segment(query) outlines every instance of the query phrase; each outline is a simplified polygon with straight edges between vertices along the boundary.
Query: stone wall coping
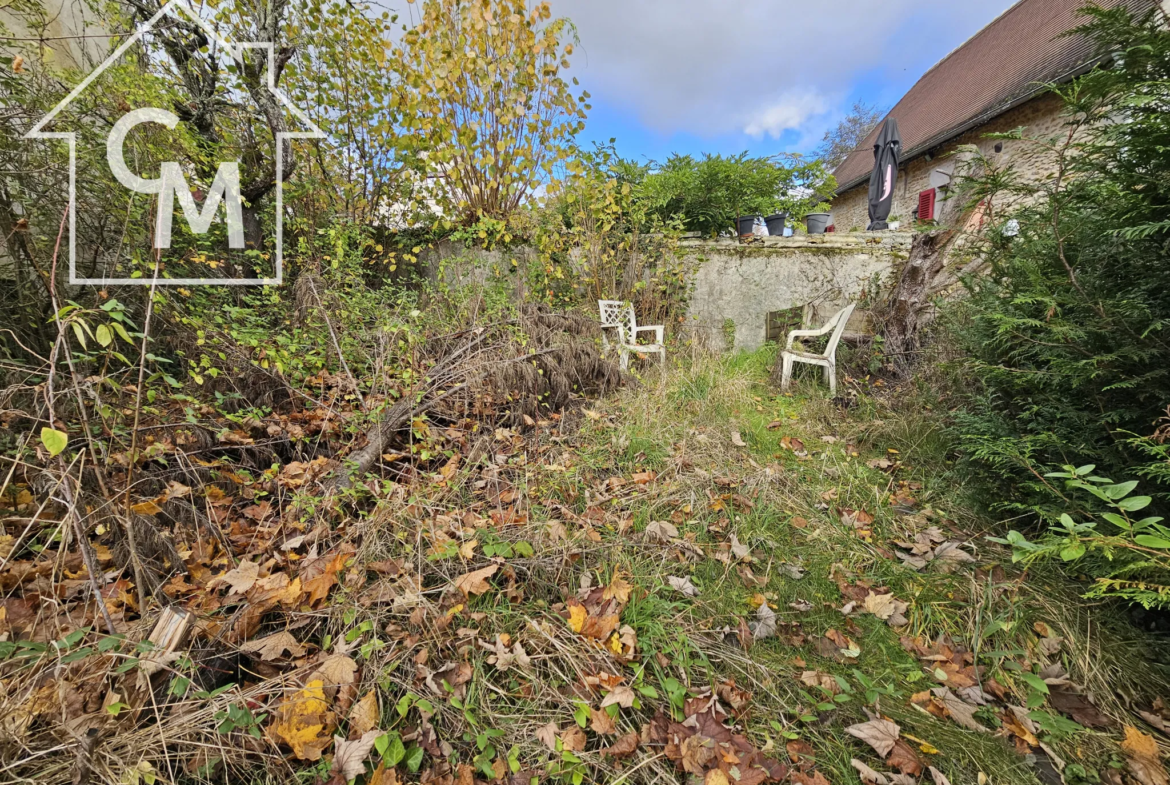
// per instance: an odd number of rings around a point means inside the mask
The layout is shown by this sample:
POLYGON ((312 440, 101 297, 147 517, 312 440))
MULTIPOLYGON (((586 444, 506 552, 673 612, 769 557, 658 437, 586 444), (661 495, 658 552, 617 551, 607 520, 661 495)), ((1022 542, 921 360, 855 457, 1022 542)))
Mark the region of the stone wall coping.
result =
POLYGON ((742 243, 738 240, 730 238, 706 239, 682 239, 679 243, 679 248, 696 249, 709 249, 713 251, 748 250, 763 248, 789 249, 812 248, 857 249, 872 246, 907 248, 911 243, 915 232, 897 231, 883 231, 879 232, 836 232, 817 235, 796 235, 788 237, 768 237, 756 238, 751 242, 742 243))

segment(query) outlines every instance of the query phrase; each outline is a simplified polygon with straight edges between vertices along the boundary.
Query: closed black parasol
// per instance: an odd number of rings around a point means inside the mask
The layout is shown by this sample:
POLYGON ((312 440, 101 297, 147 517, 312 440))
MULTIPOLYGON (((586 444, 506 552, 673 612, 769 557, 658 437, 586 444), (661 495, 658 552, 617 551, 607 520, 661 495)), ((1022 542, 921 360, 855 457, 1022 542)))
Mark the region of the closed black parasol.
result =
POLYGON ((875 164, 871 174, 868 199, 870 223, 867 230, 875 231, 888 229, 887 220, 891 212, 894 199, 894 187, 896 183, 901 147, 901 139, 896 119, 888 118, 883 126, 874 145, 875 164))

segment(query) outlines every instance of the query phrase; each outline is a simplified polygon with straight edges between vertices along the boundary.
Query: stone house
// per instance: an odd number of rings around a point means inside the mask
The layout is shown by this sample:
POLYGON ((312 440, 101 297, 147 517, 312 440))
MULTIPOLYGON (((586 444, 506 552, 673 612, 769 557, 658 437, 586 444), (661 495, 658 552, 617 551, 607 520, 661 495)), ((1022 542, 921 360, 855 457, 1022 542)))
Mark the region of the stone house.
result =
MULTIPOLYGON (((1013 165, 1024 178, 1038 181, 1054 173, 1054 157, 1026 139, 1046 139, 1060 135, 1064 127, 1063 103, 1048 90, 1048 85, 1067 82, 1103 63, 1094 56, 1092 43, 1080 36, 1061 36, 1083 22, 1077 12, 1085 0, 1021 0, 927 72, 888 114, 898 121, 903 143, 891 220, 900 220, 906 227, 912 220, 938 220, 958 161, 953 153, 962 145, 976 145, 983 155, 1002 165, 1013 165), (993 140, 986 135, 1023 127, 1025 140, 993 140)), ((865 230, 868 224, 868 185, 873 163, 872 145, 881 124, 834 171, 839 186, 831 203, 832 224, 838 232, 865 230)), ((1158 6, 1170 14, 1170 0, 1096 0, 1100 6, 1124 6, 1139 14, 1158 6)))

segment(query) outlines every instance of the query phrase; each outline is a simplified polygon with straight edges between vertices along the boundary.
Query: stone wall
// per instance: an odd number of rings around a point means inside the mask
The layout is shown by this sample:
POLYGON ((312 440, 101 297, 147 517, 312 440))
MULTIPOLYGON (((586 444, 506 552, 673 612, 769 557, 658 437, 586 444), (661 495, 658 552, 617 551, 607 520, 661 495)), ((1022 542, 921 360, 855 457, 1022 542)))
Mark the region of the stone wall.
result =
MULTIPOLYGON (((732 240, 683 242, 682 251, 695 262, 694 285, 689 310, 689 325, 698 340, 709 347, 726 349, 730 338, 735 349, 753 350, 765 344, 768 313, 803 307, 804 326, 818 326, 834 313, 871 287, 888 285, 889 273, 899 261, 907 258, 912 237, 911 233, 882 232, 878 233, 836 233, 823 235, 765 238, 761 244, 742 245, 732 240)), ((856 332, 865 331, 866 313, 856 312, 847 329, 856 332)))
POLYGON ((86 0, 39 0, 38 4, 44 19, 43 27, 27 27, 28 15, 18 15, 8 9, 9 3, 0 3, 0 30, 5 30, 5 35, 20 39, 33 39, 23 42, 26 48, 10 47, 0 41, 0 55, 22 54, 28 60, 34 59, 30 56, 34 43, 46 65, 62 69, 66 68, 89 70, 102 61, 108 53, 107 49, 108 39, 106 26, 86 0))
MULTIPOLYGON (((1026 181, 1037 182, 1055 173, 1055 162, 1051 154, 1027 139, 1048 139, 1061 133, 1064 125, 1063 103, 1056 95, 1045 94, 1014 109, 973 130, 969 131, 934 151, 930 162, 924 154, 900 166, 891 220, 899 218, 905 227, 909 226, 921 192, 931 187, 931 173, 937 169, 953 166, 955 157, 951 155, 960 145, 976 145, 985 156, 1001 165, 1013 164, 1026 181), (1007 132, 1024 127, 1025 140, 996 140, 983 138, 988 134, 1007 132), (1003 144, 1002 152, 995 153, 995 144, 1003 144)), ((831 210, 832 221, 838 232, 861 231, 868 225, 868 182, 864 182, 833 199, 831 210)), ((944 193, 940 191, 936 205, 936 217, 944 205, 944 193)))
MULTIPOLYGON (((754 350, 765 343, 768 314, 800 308, 803 326, 820 326, 827 318, 866 291, 888 286, 890 271, 908 256, 912 233, 871 232, 762 238, 746 246, 735 240, 682 240, 679 254, 692 272, 692 287, 685 333, 705 348, 754 350)), ((523 247, 494 252, 469 248, 445 240, 420 254, 420 261, 430 283, 456 287, 496 288, 502 294, 518 301, 526 299, 523 276, 512 272, 535 260, 534 250, 523 247)), ((856 311, 848 329, 852 332, 866 332, 866 313, 856 311)))

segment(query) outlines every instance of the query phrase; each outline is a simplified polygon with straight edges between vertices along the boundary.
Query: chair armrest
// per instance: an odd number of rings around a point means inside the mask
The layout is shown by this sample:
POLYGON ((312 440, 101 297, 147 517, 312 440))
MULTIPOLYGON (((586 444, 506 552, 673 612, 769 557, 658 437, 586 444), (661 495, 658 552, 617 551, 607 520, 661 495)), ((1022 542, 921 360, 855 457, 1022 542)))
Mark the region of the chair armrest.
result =
POLYGON ((663 338, 664 326, 641 326, 635 328, 634 342, 637 343, 637 333, 647 331, 654 331, 656 335, 656 343, 660 345, 663 343, 663 338))
POLYGON ((825 335, 832 330, 832 325, 814 330, 793 330, 788 335, 786 349, 791 349, 794 339, 798 337, 817 337, 825 335))

